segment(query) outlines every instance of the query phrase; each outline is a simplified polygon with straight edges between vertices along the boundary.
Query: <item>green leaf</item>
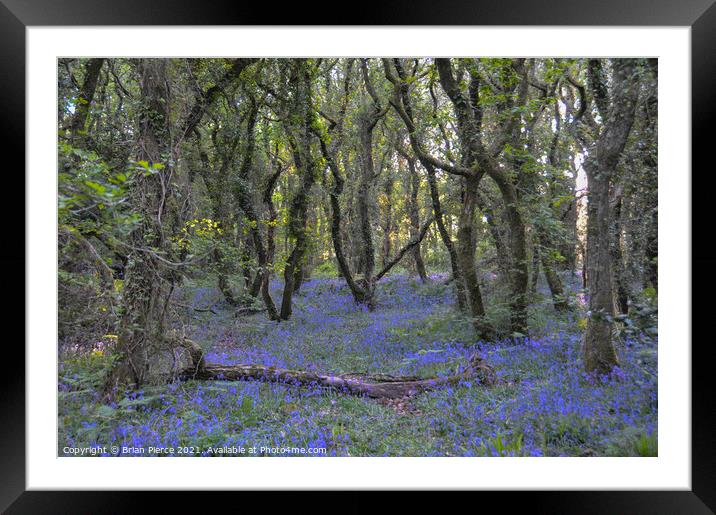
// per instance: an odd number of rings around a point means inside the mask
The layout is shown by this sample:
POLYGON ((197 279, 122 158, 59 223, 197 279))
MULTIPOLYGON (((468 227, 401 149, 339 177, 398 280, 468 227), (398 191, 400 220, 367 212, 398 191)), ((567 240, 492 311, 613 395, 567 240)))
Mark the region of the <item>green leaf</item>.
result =
POLYGON ((104 405, 99 406, 96 411, 96 415, 103 418, 111 418, 115 416, 116 410, 110 406, 106 405, 102 404, 104 405))
POLYGON ((105 193, 107 188, 103 185, 95 182, 93 181, 85 181, 85 185, 86 185, 94 190, 99 194, 102 195, 105 193))

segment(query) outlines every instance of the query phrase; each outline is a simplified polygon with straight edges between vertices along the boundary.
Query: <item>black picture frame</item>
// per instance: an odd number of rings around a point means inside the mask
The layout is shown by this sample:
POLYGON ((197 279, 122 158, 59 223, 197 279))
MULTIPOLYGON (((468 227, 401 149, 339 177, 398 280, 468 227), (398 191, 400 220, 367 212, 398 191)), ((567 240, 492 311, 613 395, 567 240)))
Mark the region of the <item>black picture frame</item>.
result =
MULTIPOLYGON (((692 329, 692 350, 692 491, 479 492, 481 505, 487 497, 508 496, 507 508, 524 503, 532 513, 713 513, 716 509, 716 439, 714 435, 713 364, 709 354, 713 339, 708 323, 713 316, 709 295, 716 290, 716 255, 709 248, 714 173, 712 152, 716 119, 716 5, 713 0, 564 0, 436 1, 362 2, 359 7, 346 4, 342 18, 322 19, 318 13, 336 13, 336 3, 324 5, 320 2, 287 4, 229 2, 225 0, 206 2, 183 0, 0 0, 0 103, 2 111, 4 181, 17 181, 5 190, 4 206, 14 198, 18 205, 5 209, 6 213, 25 212, 24 196, 13 192, 25 191, 24 168, 25 104, 32 100, 25 97, 25 30, 27 26, 130 25, 281 25, 285 24, 370 25, 538 25, 691 26, 692 114, 692 278, 692 329), (9 156, 19 158, 16 167, 7 166, 9 156)), ((6 365, 0 375, 3 383, 0 393, 0 461, 0 509, 12 513, 125 513, 146 505, 145 492, 53 492, 25 491, 25 353, 18 338, 6 338, 2 346, 6 365)), ((18 327, 19 317, 25 318, 24 277, 16 271, 25 270, 25 224, 3 224, 4 241, 11 242, 13 251, 0 253, 1 271, 11 306, 23 313, 5 318, 6 325, 18 327)), ((193 502, 203 502, 185 491, 161 496, 165 512, 176 502, 187 512, 193 502)), ((356 495, 347 505, 359 506, 365 502, 356 495)), ((450 495, 451 501, 464 502, 463 495, 450 495)), ((310 499, 302 491, 295 503, 310 499)), ((212 492, 214 500, 231 494, 212 492)))

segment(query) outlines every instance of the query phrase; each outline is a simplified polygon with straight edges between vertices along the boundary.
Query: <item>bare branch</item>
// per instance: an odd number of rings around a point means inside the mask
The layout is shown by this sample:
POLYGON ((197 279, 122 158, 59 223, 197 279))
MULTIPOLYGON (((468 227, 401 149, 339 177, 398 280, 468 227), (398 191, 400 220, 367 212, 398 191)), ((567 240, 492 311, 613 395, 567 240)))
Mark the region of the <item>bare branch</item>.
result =
POLYGON ((421 243, 427 233, 428 229, 435 219, 432 215, 422 226, 419 233, 412 239, 389 261, 385 265, 381 271, 375 276, 376 282, 384 276, 403 258, 405 254, 413 248, 421 243))

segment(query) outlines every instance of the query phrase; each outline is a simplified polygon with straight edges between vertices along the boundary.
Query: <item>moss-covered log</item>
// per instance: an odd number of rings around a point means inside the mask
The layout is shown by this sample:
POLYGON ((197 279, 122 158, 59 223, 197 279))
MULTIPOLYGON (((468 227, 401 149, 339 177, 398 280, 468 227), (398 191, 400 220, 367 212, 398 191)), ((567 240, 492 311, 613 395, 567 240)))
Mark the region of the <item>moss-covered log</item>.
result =
POLYGON ((208 364, 201 366, 187 368, 181 376, 185 379, 234 381, 241 380, 252 380, 284 383, 295 386, 322 387, 353 395, 362 395, 372 398, 381 399, 400 398, 458 383, 465 380, 478 380, 482 385, 489 386, 495 383, 496 377, 492 368, 483 361, 479 355, 473 354, 469 360, 467 366, 458 374, 442 377, 422 378, 414 377, 349 373, 338 375, 327 375, 311 372, 285 369, 267 366, 250 364, 228 365, 208 364))

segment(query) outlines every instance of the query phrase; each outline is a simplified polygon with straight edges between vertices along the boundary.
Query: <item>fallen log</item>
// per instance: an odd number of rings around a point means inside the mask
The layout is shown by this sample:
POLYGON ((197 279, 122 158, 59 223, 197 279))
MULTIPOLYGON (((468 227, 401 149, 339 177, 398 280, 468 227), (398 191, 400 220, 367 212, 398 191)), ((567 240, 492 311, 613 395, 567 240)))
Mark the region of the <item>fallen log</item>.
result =
POLYGON ((211 312, 212 314, 216 314, 218 313, 214 310, 214 306, 213 304, 207 307, 203 308, 197 307, 182 303, 177 302, 173 302, 174 305, 188 309, 191 309, 197 312, 211 312))
POLYGON ((496 376, 494 370, 482 360, 478 354, 472 354, 467 365, 459 374, 442 377, 422 378, 414 377, 351 373, 336 375, 325 375, 306 371, 292 370, 261 365, 245 364, 233 365, 203 364, 187 368, 180 377, 185 379, 235 381, 244 380, 251 380, 283 383, 296 386, 321 387, 353 395, 358 395, 378 399, 388 399, 408 397, 427 391, 459 383, 466 380, 476 380, 487 387, 496 383, 496 376))

